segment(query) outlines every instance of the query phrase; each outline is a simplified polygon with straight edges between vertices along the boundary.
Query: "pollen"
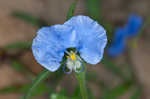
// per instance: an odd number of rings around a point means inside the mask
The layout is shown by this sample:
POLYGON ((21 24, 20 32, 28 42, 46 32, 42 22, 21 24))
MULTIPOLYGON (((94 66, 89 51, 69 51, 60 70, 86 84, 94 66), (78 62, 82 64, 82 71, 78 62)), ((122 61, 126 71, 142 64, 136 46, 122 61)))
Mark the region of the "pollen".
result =
POLYGON ((72 53, 71 52, 70 57, 74 62, 76 59, 76 54, 75 53, 72 53))

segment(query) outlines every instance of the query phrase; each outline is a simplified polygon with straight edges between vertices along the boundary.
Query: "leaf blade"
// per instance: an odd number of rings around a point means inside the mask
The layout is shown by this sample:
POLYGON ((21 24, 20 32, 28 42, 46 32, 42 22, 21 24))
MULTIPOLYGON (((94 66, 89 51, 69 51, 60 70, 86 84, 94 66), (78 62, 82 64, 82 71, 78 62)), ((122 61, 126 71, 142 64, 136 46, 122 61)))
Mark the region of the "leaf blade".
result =
POLYGON ((106 58, 103 58, 101 62, 104 64, 104 67, 111 71, 114 75, 118 76, 122 79, 126 81, 127 80, 129 79, 125 76, 125 73, 124 75, 122 71, 121 73, 121 69, 113 64, 109 59, 105 57, 106 58))
POLYGON ((73 16, 74 12, 77 2, 77 0, 75 0, 71 5, 68 11, 67 15, 67 19, 65 20, 68 20, 73 16))
POLYGON ((4 50, 10 50, 23 49, 30 49, 30 48, 32 44, 31 42, 14 42, 16 43, 9 44, 5 46, 4 45, 4 50))
POLYGON ((36 87, 50 75, 50 71, 46 69, 44 69, 34 81, 29 89, 23 98, 24 99, 29 99, 29 98, 36 87))
POLYGON ((120 84, 114 88, 109 90, 104 93, 104 95, 102 99, 117 99, 131 88, 132 84, 132 82, 130 81, 128 82, 127 82, 120 84))
POLYGON ((101 5, 101 0, 84 0, 86 1, 86 5, 88 10, 89 16, 90 16, 94 19, 98 21, 100 21, 100 10, 101 8, 100 3, 101 5))
POLYGON ((131 99, 140 99, 141 93, 142 92, 141 88, 137 88, 136 90, 130 98, 131 99))
POLYGON ((44 23, 46 22, 44 22, 40 19, 30 15, 31 14, 20 11, 14 11, 12 14, 12 16, 25 21, 36 26, 40 27, 47 24, 44 23))

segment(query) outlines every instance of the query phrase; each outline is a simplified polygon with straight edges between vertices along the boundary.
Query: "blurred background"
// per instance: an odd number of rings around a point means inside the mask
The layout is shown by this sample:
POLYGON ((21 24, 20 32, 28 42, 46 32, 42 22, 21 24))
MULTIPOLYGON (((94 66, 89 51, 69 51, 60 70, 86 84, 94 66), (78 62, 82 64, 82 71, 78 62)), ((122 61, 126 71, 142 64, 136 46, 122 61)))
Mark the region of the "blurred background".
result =
MULTIPOLYGON (((67 13, 70 6, 74 0, 9 0, 0 0, 0 99, 20 99, 21 96, 23 96, 32 81, 40 72, 43 68, 36 62, 33 56, 30 48, 32 40, 35 36, 37 31, 41 26, 46 25, 62 24, 65 22, 67 13)), ((124 53, 117 57, 113 58, 109 57, 106 52, 107 59, 103 61, 96 66, 88 66, 87 80, 87 84, 92 94, 95 99, 150 99, 150 81, 149 77, 150 73, 150 39, 149 23, 144 29, 141 34, 139 38, 136 42, 136 47, 129 47, 132 41, 130 38, 127 45, 129 45, 124 53)), ((145 23, 150 15, 149 11, 150 9, 150 0, 99 0, 97 4, 99 8, 96 13, 99 13, 100 17, 104 21, 104 25, 108 25, 106 29, 109 35, 114 35, 114 27, 122 26, 127 22, 128 17, 131 13, 135 13, 143 18, 145 23)), ((63 75, 63 77, 59 78, 60 72, 56 76, 54 72, 51 77, 47 80, 47 84, 42 84, 34 95, 36 99, 63 99, 61 98, 53 98, 53 95, 56 95, 55 92, 58 93, 62 91, 60 90, 65 90, 67 96, 71 96, 74 90, 78 90, 75 87, 77 83, 73 75, 63 75)), ((89 0, 79 0, 75 10, 75 15, 91 15, 88 13, 89 7, 89 0)), ((79 98, 67 98, 70 99, 81 99, 79 98)), ((90 7, 95 7, 95 4, 90 7)), ((90 2, 92 5, 92 0, 90 2)))

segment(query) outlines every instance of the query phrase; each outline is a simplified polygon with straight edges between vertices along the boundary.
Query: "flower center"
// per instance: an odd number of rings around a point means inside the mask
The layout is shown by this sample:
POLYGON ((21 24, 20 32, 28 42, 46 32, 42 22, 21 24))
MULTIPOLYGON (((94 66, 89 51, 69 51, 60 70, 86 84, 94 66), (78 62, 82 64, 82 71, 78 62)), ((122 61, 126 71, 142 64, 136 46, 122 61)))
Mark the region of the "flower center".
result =
POLYGON ((83 71, 83 67, 82 60, 76 53, 71 51, 71 52, 66 53, 68 54, 67 59, 67 61, 65 65, 63 70, 64 70, 65 73, 69 74, 73 71, 77 72, 78 73, 82 71, 83 71), (67 73, 66 69, 66 67, 69 71, 67 73))
POLYGON ((70 57, 74 62, 76 59, 76 55, 73 51, 70 55, 70 57))

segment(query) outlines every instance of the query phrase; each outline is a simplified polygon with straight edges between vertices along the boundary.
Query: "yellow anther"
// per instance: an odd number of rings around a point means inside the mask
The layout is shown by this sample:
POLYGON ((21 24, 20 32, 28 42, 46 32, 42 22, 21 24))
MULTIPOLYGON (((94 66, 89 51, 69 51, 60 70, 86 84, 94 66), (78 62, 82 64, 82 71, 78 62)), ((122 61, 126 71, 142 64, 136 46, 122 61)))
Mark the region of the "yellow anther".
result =
POLYGON ((76 56, 75 53, 71 53, 70 56, 70 57, 74 62, 76 60, 76 56))

